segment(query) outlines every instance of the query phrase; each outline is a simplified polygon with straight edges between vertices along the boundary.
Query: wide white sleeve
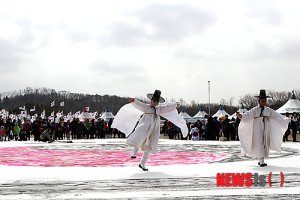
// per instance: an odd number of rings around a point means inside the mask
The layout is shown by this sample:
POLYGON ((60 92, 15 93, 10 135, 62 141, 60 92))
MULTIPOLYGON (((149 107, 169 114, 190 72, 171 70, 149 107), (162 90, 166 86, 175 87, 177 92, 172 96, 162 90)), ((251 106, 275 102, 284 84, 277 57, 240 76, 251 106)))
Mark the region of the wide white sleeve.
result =
POLYGON ((242 117, 241 121, 245 121, 245 122, 250 120, 254 118, 256 110, 255 112, 255 108, 252 109, 244 113, 242 113, 242 117))
POLYGON ((271 127, 271 134, 270 148, 273 150, 280 152, 281 150, 282 140, 283 136, 287 129, 290 121, 290 119, 281 115, 281 114, 277 112, 272 109, 270 109, 271 111, 270 121, 271 127))
POLYGON ((149 106, 147 104, 143 103, 140 101, 136 99, 131 103, 136 109, 137 109, 142 112, 146 112, 149 106))
POLYGON ((113 128, 115 128, 122 132, 127 136, 132 132, 141 115, 144 113, 134 107, 132 103, 131 103, 123 106, 118 112, 115 117, 111 126, 113 128))
POLYGON ((239 138, 243 151, 247 153, 248 155, 251 151, 252 143, 253 130, 254 116, 255 111, 256 110, 252 109, 242 114, 242 118, 238 128, 238 132, 239 138))
POLYGON ((165 118, 169 121, 170 121, 174 124, 181 129, 181 132, 184 137, 186 137, 188 134, 188 128, 186 124, 186 122, 183 118, 178 115, 178 113, 177 109, 173 108, 175 109, 173 109, 168 112, 161 113, 160 115, 165 118))
POLYGON ((158 108, 160 111, 160 113, 164 113, 172 111, 174 109, 176 109, 177 105, 177 104, 175 101, 174 103, 170 103, 163 105, 159 105, 158 108))

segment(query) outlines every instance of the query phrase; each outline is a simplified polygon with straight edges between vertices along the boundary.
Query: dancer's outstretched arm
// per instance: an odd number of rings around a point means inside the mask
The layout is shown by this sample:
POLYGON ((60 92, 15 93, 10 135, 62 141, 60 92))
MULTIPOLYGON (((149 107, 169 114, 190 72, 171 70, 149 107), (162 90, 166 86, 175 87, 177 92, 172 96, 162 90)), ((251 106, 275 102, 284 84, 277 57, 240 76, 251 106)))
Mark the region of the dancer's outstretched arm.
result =
POLYGON ((147 105, 138 100, 134 98, 129 98, 129 102, 132 103, 133 106, 137 109, 143 112, 146 112, 148 107, 147 105))

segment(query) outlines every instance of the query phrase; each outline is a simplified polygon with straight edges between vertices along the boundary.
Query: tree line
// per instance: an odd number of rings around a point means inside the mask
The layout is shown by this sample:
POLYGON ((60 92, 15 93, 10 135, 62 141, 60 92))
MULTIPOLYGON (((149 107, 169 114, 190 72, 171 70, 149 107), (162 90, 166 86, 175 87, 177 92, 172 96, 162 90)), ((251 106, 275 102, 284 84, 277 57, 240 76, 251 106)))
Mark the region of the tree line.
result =
MULTIPOLYGON (((121 97, 114 95, 100 95, 96 94, 94 95, 78 93, 74 93, 67 91, 57 91, 53 89, 45 88, 36 88, 26 87, 25 89, 16 91, 4 92, 0 93, 0 108, 5 109, 12 113, 16 114, 20 113, 19 107, 25 106, 27 110, 35 106, 35 112, 40 113, 45 109, 47 117, 51 112, 56 111, 54 112, 62 111, 65 113, 81 111, 85 107, 90 107, 90 111, 93 112, 97 111, 101 112, 107 109, 115 114, 120 108, 128 102, 128 97, 121 97), (55 106, 51 108, 51 102, 55 101, 55 106), (64 102, 64 106, 60 107, 60 102, 64 102)), ((193 116, 200 110, 204 111, 213 114, 220 108, 220 104, 222 105, 227 113, 232 114, 243 104, 246 109, 249 109, 257 105, 257 99, 254 94, 246 94, 238 100, 238 105, 233 105, 233 97, 227 99, 221 99, 220 103, 211 103, 210 105, 207 103, 198 103, 194 101, 187 103, 182 99, 178 100, 180 104, 179 111, 184 111, 193 116)), ((279 108, 288 101, 292 94, 291 92, 283 91, 280 92, 272 90, 267 90, 267 94, 273 98, 269 98, 269 106, 275 110, 279 108)), ((294 92, 297 97, 300 93, 299 90, 295 90, 294 92)), ((139 97, 143 102, 148 100, 144 97, 139 97)), ((175 101, 173 98, 171 101, 175 101)))
POLYGON ((65 115, 70 112, 75 113, 73 112, 82 111, 84 107, 89 107, 91 112, 95 112, 97 111, 101 113, 107 109, 110 111, 115 112, 128 102, 127 98, 123 97, 114 96, 106 95, 94 95, 78 93, 72 93, 68 91, 55 91, 54 89, 44 88, 34 88, 28 87, 23 90, 7 92, 0 93, 0 108, 8 110, 11 113, 17 114, 20 113, 19 107, 26 106, 27 111, 35 106, 35 113, 41 113, 45 108, 46 115, 49 116, 51 112, 56 111, 54 112, 63 111, 65 115), (60 102, 64 102, 64 107, 60 106, 60 102), (51 102, 55 102, 54 107, 51 107, 51 102))

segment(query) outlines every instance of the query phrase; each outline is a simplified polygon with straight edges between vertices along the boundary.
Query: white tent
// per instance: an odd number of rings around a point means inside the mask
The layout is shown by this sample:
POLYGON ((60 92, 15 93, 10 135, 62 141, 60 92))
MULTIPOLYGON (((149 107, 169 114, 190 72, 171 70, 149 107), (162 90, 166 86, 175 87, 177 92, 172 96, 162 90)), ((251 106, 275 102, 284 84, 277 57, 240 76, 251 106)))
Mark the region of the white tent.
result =
POLYGON ((179 114, 179 116, 183 118, 184 119, 189 119, 192 117, 190 116, 185 112, 181 111, 179 114))
POLYGON ((89 120, 95 119, 92 115, 91 113, 87 112, 82 112, 78 117, 80 121, 84 121, 88 119, 89 120))
POLYGON ((184 120, 188 122, 193 121, 193 118, 185 112, 183 111, 182 110, 179 114, 179 116, 183 118, 184 120))
POLYGON ((103 112, 100 118, 106 121, 109 121, 110 119, 116 117, 111 113, 113 112, 109 112, 106 108, 105 112, 103 112))
POLYGON ((211 117, 218 117, 218 118, 222 117, 226 115, 230 116, 224 109, 222 105, 221 104, 219 110, 211 117))
POLYGON ((208 115, 205 111, 199 110, 199 111, 195 116, 194 114, 193 118, 198 120, 199 119, 204 119, 206 115, 208 115))
POLYGON ((296 97, 294 93, 294 92, 293 90, 291 98, 281 107, 276 111, 282 114, 288 113, 292 113, 297 112, 295 113, 300 113, 300 102, 296 97))

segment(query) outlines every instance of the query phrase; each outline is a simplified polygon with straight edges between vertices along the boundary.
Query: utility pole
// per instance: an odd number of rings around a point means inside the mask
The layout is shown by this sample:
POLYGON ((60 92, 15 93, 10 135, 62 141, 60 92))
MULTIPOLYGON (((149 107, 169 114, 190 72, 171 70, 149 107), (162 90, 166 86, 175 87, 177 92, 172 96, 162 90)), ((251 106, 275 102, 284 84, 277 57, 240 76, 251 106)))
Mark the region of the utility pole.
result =
POLYGON ((208 97, 209 109, 209 113, 208 113, 210 117, 211 113, 211 109, 210 98, 210 81, 208 81, 208 97))

